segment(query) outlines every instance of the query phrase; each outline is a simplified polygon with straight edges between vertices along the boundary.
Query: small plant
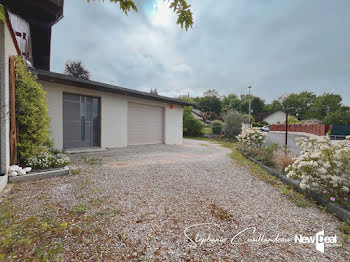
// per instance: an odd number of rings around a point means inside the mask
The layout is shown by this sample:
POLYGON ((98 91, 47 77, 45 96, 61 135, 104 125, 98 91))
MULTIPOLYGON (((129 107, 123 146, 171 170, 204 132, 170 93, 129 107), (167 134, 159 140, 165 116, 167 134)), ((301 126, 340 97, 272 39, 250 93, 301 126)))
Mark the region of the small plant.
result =
POLYGON ((100 158, 92 157, 88 157, 84 156, 83 159, 84 163, 86 164, 93 165, 100 164, 102 163, 102 159, 100 158))
POLYGON ((47 151, 43 151, 32 157, 26 162, 28 166, 30 166, 34 169, 58 168, 66 166, 70 163, 70 158, 66 155, 63 153, 58 153, 53 151, 45 152, 47 151))
POLYGON ((75 207, 74 205, 73 212, 76 214, 80 215, 86 213, 87 209, 87 207, 82 203, 77 204, 75 207))
POLYGON ((214 120, 212 124, 212 130, 213 134, 220 134, 222 133, 223 123, 223 122, 218 120, 214 120))
POLYGON ((286 154, 283 152, 274 152, 273 157, 273 161, 274 163, 276 168, 281 171, 284 171, 286 167, 292 164, 293 164, 294 160, 292 156, 290 154, 286 154))
POLYGON ((76 168, 70 168, 70 172, 72 175, 76 175, 81 173, 83 170, 83 169, 79 167, 74 167, 76 168))

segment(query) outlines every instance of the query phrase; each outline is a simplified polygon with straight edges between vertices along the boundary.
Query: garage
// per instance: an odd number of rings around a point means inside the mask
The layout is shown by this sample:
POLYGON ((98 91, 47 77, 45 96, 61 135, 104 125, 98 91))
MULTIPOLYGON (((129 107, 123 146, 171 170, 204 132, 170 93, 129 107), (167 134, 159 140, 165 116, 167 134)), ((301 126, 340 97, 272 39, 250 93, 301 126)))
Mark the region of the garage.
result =
POLYGON ((156 144, 164 143, 164 115, 162 107, 128 102, 128 109, 128 145, 156 144))

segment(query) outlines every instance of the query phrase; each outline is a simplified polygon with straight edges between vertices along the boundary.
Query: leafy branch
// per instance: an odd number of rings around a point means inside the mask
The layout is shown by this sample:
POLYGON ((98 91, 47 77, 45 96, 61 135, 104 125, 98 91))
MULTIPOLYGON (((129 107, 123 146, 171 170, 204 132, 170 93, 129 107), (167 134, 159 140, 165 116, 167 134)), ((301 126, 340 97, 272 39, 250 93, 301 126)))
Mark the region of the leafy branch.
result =
MULTIPOLYGON (((177 24, 181 26, 181 28, 185 28, 187 32, 189 28, 193 26, 193 14, 190 9, 191 5, 187 4, 186 0, 172 0, 170 5, 169 8, 172 8, 174 12, 178 17, 177 22, 177 24)), ((127 16, 131 9, 135 11, 135 12, 139 12, 138 11, 137 7, 133 0, 108 0, 112 3, 119 3, 120 8, 127 16)), ((97 1, 104 2, 104 0, 86 0, 89 2, 93 1, 97 1)), ((170 2, 170 0, 166 1, 170 2)))

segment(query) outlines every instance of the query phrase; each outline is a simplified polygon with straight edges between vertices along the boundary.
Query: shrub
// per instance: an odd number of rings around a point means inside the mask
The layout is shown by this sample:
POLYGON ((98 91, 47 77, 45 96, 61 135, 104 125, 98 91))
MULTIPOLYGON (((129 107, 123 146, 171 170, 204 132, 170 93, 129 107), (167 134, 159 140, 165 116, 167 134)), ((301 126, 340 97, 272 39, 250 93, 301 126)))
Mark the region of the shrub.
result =
POLYGON ((308 139, 306 138, 299 138, 298 145, 302 148, 302 152, 292 165, 288 166, 285 170, 287 173, 287 177, 299 179, 300 181, 300 187, 303 189, 307 189, 326 192, 332 195, 331 200, 333 201, 337 197, 349 198, 350 180, 350 136, 348 136, 346 140, 333 142, 332 144, 328 137, 322 137, 320 138, 315 136, 308 139))
POLYGON ((63 167, 68 165, 70 161, 70 158, 63 153, 57 153, 49 151, 50 152, 48 152, 43 151, 38 154, 32 157, 27 161, 27 165, 31 166, 34 169, 58 168, 63 167))
POLYGON ((226 137, 231 138, 235 137, 236 136, 240 133, 241 133, 242 127, 242 123, 246 123, 246 121, 242 114, 236 111, 230 111, 225 114, 224 119, 225 124, 223 128, 224 133, 226 137))
POLYGON ((274 158, 273 160, 274 153, 277 149, 278 148, 278 144, 271 144, 271 145, 259 148, 252 148, 250 151, 250 152, 256 160, 267 166, 274 166, 274 158))
POLYGON ((16 119, 19 129, 19 141, 17 145, 17 151, 19 155, 20 164, 22 163, 38 154, 46 146, 51 145, 50 138, 49 127, 48 108, 44 90, 42 89, 41 85, 36 82, 36 77, 29 71, 21 58, 16 58, 16 91, 15 95, 16 119))
POLYGON ((213 134, 220 134, 222 133, 223 123, 222 121, 216 120, 214 122, 213 120, 212 126, 212 130, 213 134))
POLYGON ((275 163, 275 167, 279 170, 285 170, 286 167, 292 164, 293 164, 294 160, 292 156, 289 154, 285 154, 285 152, 275 152, 273 155, 273 162, 275 163))
POLYGON ((259 128, 243 128, 241 134, 238 135, 237 138, 241 145, 242 149, 247 150, 251 148, 260 148, 265 141, 266 135, 265 133, 261 132, 259 128))
POLYGON ((183 132, 184 136, 189 136, 193 137, 202 136, 202 130, 204 126, 202 122, 194 117, 192 114, 192 107, 190 106, 188 106, 184 108, 183 117, 183 132))

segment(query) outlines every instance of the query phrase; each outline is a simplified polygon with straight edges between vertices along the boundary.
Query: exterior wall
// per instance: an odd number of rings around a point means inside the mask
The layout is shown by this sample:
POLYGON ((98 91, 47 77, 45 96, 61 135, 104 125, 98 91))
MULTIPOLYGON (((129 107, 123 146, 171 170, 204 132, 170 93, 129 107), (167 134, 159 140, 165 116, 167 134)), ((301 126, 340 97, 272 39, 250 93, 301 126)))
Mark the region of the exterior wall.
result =
POLYGON ((282 111, 278 111, 274 113, 265 118, 264 121, 265 121, 270 124, 275 124, 284 123, 286 119, 286 113, 282 111))
POLYGON ((90 96, 99 97, 101 105, 101 147, 106 148, 127 147, 127 124, 128 102, 132 102, 163 107, 165 120, 164 123, 164 139, 166 144, 182 144, 182 139, 183 135, 182 126, 183 107, 176 105, 171 110, 169 104, 161 102, 137 98, 82 88, 70 86, 44 81, 40 81, 44 89, 47 93, 47 98, 49 111, 51 134, 57 149, 63 149, 63 92, 90 96))
POLYGON ((9 57, 13 55, 17 55, 16 49, 7 26, 5 23, 0 20, 0 89, 1 97, 0 95, 1 113, 1 162, 1 172, 6 174, 9 166, 9 160, 10 151, 9 142, 9 121, 8 117, 9 109, 9 57))

